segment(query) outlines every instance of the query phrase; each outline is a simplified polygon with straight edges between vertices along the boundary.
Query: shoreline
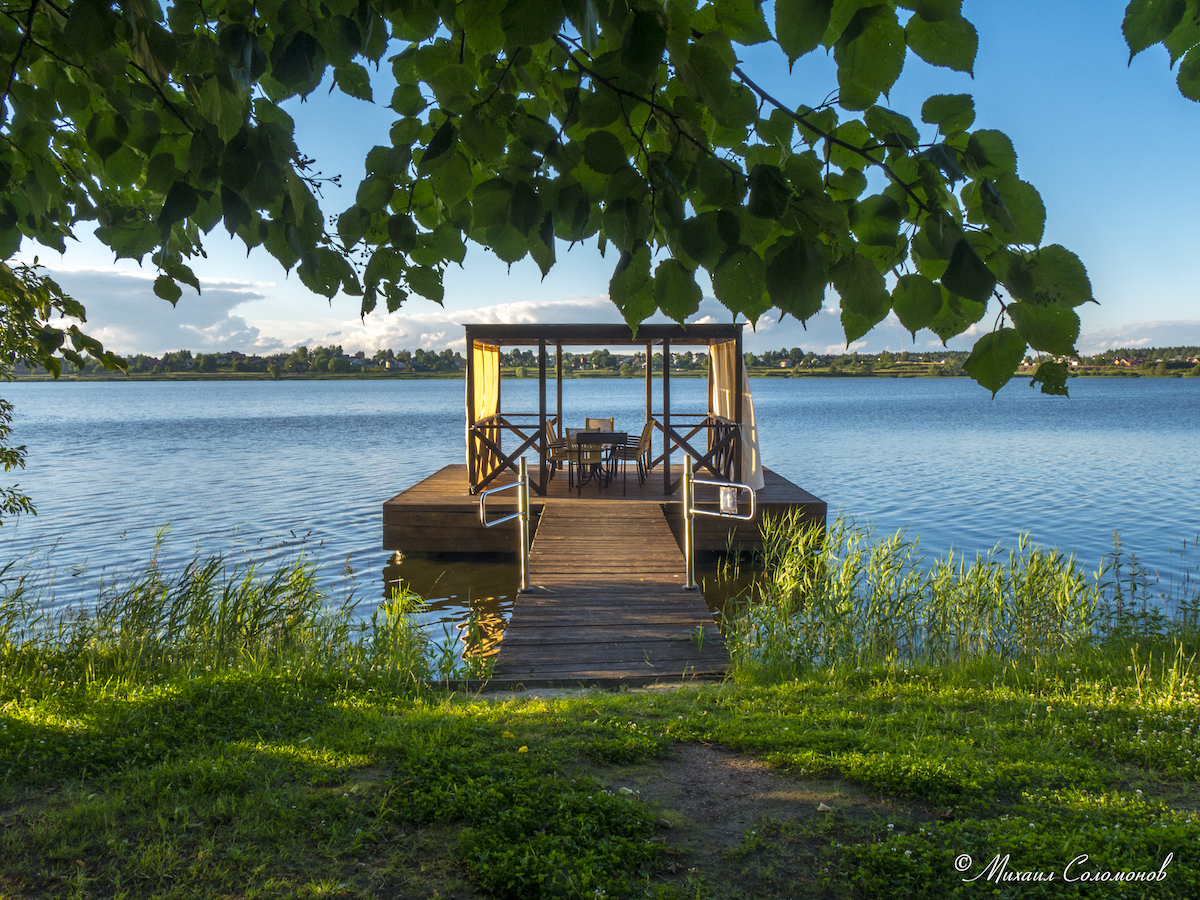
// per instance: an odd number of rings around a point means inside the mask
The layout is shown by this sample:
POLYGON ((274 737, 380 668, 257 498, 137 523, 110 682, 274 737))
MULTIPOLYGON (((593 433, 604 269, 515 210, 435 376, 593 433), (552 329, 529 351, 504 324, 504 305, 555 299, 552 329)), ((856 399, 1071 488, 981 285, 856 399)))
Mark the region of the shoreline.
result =
MULTIPOLYGON (((17 374, 10 383, 30 382, 45 383, 111 381, 120 382, 145 381, 261 381, 364 380, 464 380, 463 372, 445 373, 408 373, 372 372, 368 373, 342 373, 290 374, 274 377, 266 373, 255 373, 65 374, 55 378, 48 374, 17 374)), ((762 369, 749 369, 749 378, 883 378, 900 379, 923 378, 964 378, 966 374, 957 372, 899 371, 879 371, 859 372, 841 370, 833 373, 826 369, 809 371, 762 369)), ((1189 377, 1183 370, 1163 375, 1134 370, 1106 368, 1098 371, 1070 372, 1068 378, 1141 378, 1166 380, 1189 377)), ((604 380, 615 379, 644 380, 643 372, 628 376, 613 372, 564 373, 564 380, 604 380)), ((672 371, 672 378, 707 378, 707 370, 692 371, 672 371)), ((501 376, 507 379, 520 379, 512 369, 504 369, 501 376)), ((1015 373, 1014 378, 1032 375, 1031 371, 1015 373)), ((536 375, 527 375, 521 380, 536 380, 536 375)))

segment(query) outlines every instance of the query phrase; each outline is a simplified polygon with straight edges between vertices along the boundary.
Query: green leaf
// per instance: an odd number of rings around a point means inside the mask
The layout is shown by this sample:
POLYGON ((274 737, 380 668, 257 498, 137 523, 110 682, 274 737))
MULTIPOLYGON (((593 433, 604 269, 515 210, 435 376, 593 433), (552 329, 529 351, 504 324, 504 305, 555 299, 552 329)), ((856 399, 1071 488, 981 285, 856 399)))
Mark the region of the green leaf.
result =
POLYGON ((1010 279, 1004 284, 1015 298, 1043 305, 1058 305, 1070 308, 1078 306, 1093 299, 1090 282, 1083 264, 1075 254, 1058 245, 1052 245, 1042 248, 1028 257, 1023 266, 1010 266, 1010 279))
POLYGON ((413 84, 401 84, 394 90, 390 106, 400 115, 409 117, 416 116, 428 105, 418 86, 413 84))
POLYGON ((995 190, 1001 198, 1017 230, 1013 236, 1017 243, 1038 245, 1042 238, 1045 221, 1045 209, 1039 193, 1034 186, 1021 180, 1014 175, 1005 174, 997 178, 994 183, 995 190))
POLYGON ((864 336, 876 325, 886 317, 886 313, 878 317, 870 316, 863 316, 843 308, 840 318, 848 347, 854 341, 864 336))
POLYGON ((1060 307, 1047 307, 1024 302, 1008 304, 1007 312, 1019 332, 1033 349, 1059 356, 1076 354, 1075 343, 1079 336, 1080 320, 1074 310, 1060 307))
POLYGON ((338 234, 344 247, 348 250, 352 249, 365 234, 371 222, 371 215, 367 210, 354 205, 340 215, 337 222, 338 234))
POLYGON ((680 241, 683 251, 692 259, 712 272, 725 249, 717 227, 717 213, 710 211, 685 220, 680 229, 680 241))
POLYGON ((943 302, 941 310, 928 327, 943 343, 960 334, 982 319, 987 309, 986 303, 978 303, 953 294, 943 288, 942 292, 943 302))
POLYGON ((433 233, 434 244, 444 260, 461 264, 465 260, 466 248, 460 229, 448 223, 443 223, 436 228, 433 233))
POLYGON ((749 192, 748 211, 754 216, 770 219, 779 219, 787 210, 791 195, 791 189, 781 170, 776 166, 758 164, 749 173, 749 192))
POLYGON ((628 157, 619 139, 609 131, 594 131, 584 139, 584 161, 595 171, 602 174, 613 174, 628 166, 628 157))
POLYGON ((539 197, 531 184, 525 180, 516 181, 513 186, 509 201, 508 220, 511 225, 526 236, 536 227, 541 224, 544 215, 539 197))
POLYGON ((960 16, 956 18, 946 18, 936 21, 927 21, 918 13, 910 18, 905 27, 905 33, 908 45, 920 58, 933 65, 949 68, 956 71, 972 73, 978 45, 978 37, 974 26, 960 16))
POLYGON ((85 138, 88 144, 101 160, 106 159, 121 149, 129 133, 128 121, 116 111, 104 110, 92 116, 85 130, 85 138))
POLYGON ((1041 385, 1041 393, 1049 395, 1068 396, 1068 391, 1066 383, 1068 373, 1067 364, 1063 362, 1044 361, 1040 363, 1030 382, 1031 387, 1037 384, 1041 385))
POLYGON ((424 266, 410 266, 405 275, 408 286, 415 292, 439 304, 443 302, 444 290, 441 274, 437 269, 424 266))
POLYGON ((873 106, 865 111, 863 119, 871 134, 879 141, 891 147, 897 147, 906 150, 914 150, 920 139, 919 133, 909 118, 884 107, 873 106))
POLYGON ((70 8, 62 33, 64 41, 79 54, 82 59, 87 60, 99 55, 110 49, 116 37, 116 18, 113 14, 110 4, 99 0, 77 0, 70 8))
POLYGON ((1130 51, 1130 62, 1139 53, 1156 43, 1165 40, 1171 32, 1180 22, 1186 9, 1186 0, 1131 0, 1127 7, 1122 26, 1122 30, 1130 51))
POLYGON ((373 98, 369 75, 367 71, 362 65, 352 62, 335 69, 335 82, 337 86, 343 93, 361 100, 372 102, 373 98))
POLYGON ((455 143, 456 131, 451 118, 447 117, 431 139, 425 149, 418 167, 419 174, 426 175, 447 158, 448 153, 455 143))
POLYGON ((1188 0, 1188 8, 1182 20, 1171 33, 1164 42, 1169 54, 1169 62, 1172 67, 1193 47, 1200 43, 1200 3, 1195 0, 1188 0))
POLYGON ((626 68, 645 79, 649 79, 657 72, 666 48, 666 32, 658 14, 648 11, 639 11, 634 14, 632 21, 625 33, 620 52, 621 62, 626 68))
POLYGON ((395 187, 390 179, 375 175, 370 175, 360 183, 356 196, 356 204, 368 213, 378 212, 386 208, 394 193, 395 187))
POLYGON ((909 0, 902 5, 914 10, 919 16, 929 22, 937 22, 961 17, 962 0, 909 0))
POLYGON ((941 279, 941 284, 953 293, 978 303, 986 304, 991 296, 996 284, 996 278, 979 257, 966 238, 961 238, 956 243, 945 273, 941 279))
POLYGON ((819 312, 822 306, 828 281, 823 246, 818 242, 795 234, 779 238, 768 251, 765 278, 766 286, 771 303, 782 311, 804 322, 819 312))
POLYGON ((1184 56, 1177 78, 1177 85, 1183 96, 1195 101, 1200 101, 1200 52, 1193 49, 1184 56))
POLYGON ((727 308, 736 313, 743 313, 751 323, 756 322, 758 317, 770 307, 770 302, 766 295, 765 266, 762 258, 749 247, 737 246, 726 252, 719 263, 713 277, 713 285, 717 299, 727 308))
POLYGON ((552 213, 547 212, 537 230, 531 231, 528 236, 529 250, 530 255, 538 266, 544 279, 556 262, 554 230, 554 222, 552 213))
POLYGON ((165 230, 195 213, 199 202, 199 196, 194 188, 184 181, 176 181, 169 190, 157 222, 159 228, 165 230))
POLYGON ((788 57, 789 64, 818 47, 828 27, 833 0, 775 0, 775 32, 778 43, 788 57))
POLYGON ((984 335, 977 341, 962 368, 975 381, 992 392, 993 396, 1011 379, 1024 356, 1026 349, 1026 342, 1016 330, 1009 328, 1002 328, 984 335))
POLYGON ((271 53, 270 76, 285 89, 285 97, 297 93, 306 94, 316 86, 324 69, 324 57, 314 36, 300 30, 289 39, 277 39, 271 53))
POLYGON ((648 247, 641 243, 634 252, 624 251, 610 281, 609 290, 610 298, 621 311, 627 324, 636 331, 638 325, 655 311, 656 307, 653 285, 650 276, 650 255, 648 247))
POLYGON ((980 130, 970 134, 965 157, 969 164, 973 165, 983 177, 996 178, 1004 174, 1016 174, 1017 158, 1011 140, 1001 132, 994 130, 980 130))
POLYGON ((853 254, 842 259, 831 271, 832 281, 841 298, 842 309, 862 318, 874 322, 881 321, 888 311, 890 300, 882 275, 873 263, 859 254, 853 254))
POLYGON ((840 90, 839 103, 844 109, 857 110, 865 109, 874 103, 880 94, 888 92, 902 71, 906 48, 903 28, 898 23, 894 10, 887 6, 877 6, 858 11, 834 46, 834 53, 840 90))
POLYGON ((464 154, 457 152, 452 152, 445 158, 444 162, 436 167, 430 176, 430 181, 438 198, 447 209, 452 208, 467 196, 472 184, 472 176, 470 164, 464 154))
POLYGON ((850 227, 861 244, 877 246, 893 246, 896 242, 903 212, 898 203, 891 197, 885 194, 871 195, 850 207, 850 227))
POLYGON ((252 220, 253 214, 251 208, 238 193, 222 185, 220 194, 221 198, 222 215, 225 226, 231 235, 239 228, 249 224, 252 220))
POLYGON ((180 298, 182 294, 182 290, 175 281, 166 275, 160 275, 155 280, 153 289, 155 294, 159 297, 169 302, 174 306, 180 298))
POLYGON ((501 24, 505 37, 506 48, 531 47, 549 41, 558 33, 564 18, 564 10, 561 0, 508 0, 501 12, 501 24))
POLYGON ((941 287, 920 274, 907 274, 900 277, 892 293, 892 307, 902 325, 915 337, 917 331, 930 325, 943 308, 943 296, 941 287))
POLYGON ((676 321, 682 323, 697 311, 702 297, 702 292, 694 277, 694 272, 676 259, 666 259, 655 268, 654 283, 654 298, 658 309, 676 321))
POLYGON ((927 123, 937 125, 943 136, 966 130, 973 123, 975 116, 974 101, 970 95, 962 94, 953 95, 935 95, 928 98, 922 106, 922 120, 927 123))
POLYGON ((761 0, 725 0, 714 5, 718 26, 734 40, 743 45, 750 45, 770 41, 772 37, 763 13, 761 0))

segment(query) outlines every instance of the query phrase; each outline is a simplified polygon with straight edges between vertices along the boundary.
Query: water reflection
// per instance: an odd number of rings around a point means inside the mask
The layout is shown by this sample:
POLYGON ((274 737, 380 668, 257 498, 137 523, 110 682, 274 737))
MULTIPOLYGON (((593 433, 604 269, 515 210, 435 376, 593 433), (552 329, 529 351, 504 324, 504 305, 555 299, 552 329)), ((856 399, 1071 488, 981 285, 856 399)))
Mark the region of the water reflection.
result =
MULTIPOLYGON (((426 600, 418 620, 433 641, 435 657, 460 659, 470 657, 486 659, 497 655, 504 631, 518 596, 519 566, 515 558, 505 555, 486 557, 462 557, 448 556, 433 558, 407 556, 396 553, 383 568, 381 598, 387 599, 397 586, 410 591, 426 600)), ((723 616, 747 595, 756 573, 746 561, 729 561, 713 556, 697 562, 697 581, 709 609, 723 629, 723 616)))
POLYGON ((433 640, 437 654, 462 658, 468 649, 470 656, 486 659, 496 654, 516 597, 520 579, 518 563, 504 556, 480 558, 423 558, 395 554, 383 568, 381 597, 385 599, 398 587, 411 591, 426 600, 418 620, 433 640))

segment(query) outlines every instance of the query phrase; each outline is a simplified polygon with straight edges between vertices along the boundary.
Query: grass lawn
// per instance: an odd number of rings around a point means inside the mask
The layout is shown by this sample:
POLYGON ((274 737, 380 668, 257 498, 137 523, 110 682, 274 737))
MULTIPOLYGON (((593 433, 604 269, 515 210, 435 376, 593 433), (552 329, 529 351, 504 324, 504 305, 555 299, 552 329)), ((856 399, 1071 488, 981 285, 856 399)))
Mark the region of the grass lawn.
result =
POLYGON ((770 687, 710 686, 624 693, 583 692, 490 698, 427 693, 407 698, 275 672, 234 672, 57 698, 8 699, 0 708, 0 895, 19 897, 651 897, 1200 896, 1200 717, 1194 673, 1172 661, 1131 653, 1127 669, 1100 655, 1052 663, 931 670, 876 669, 815 674, 770 687), (1162 881, 1090 883, 1063 878, 1159 869, 1171 853, 1162 881), (1053 873, 1051 883, 1004 881, 1004 873, 1053 873))
POLYGON ((402 595, 361 624, 319 594, 312 568, 298 560, 269 571, 210 558, 168 574, 153 562, 126 584, 110 585, 87 612, 45 619, 16 571, 0 571, 0 896, 45 898, 551 898, 1200 897, 1200 698, 1194 601, 1172 623, 1136 600, 1147 584, 1114 565, 1104 587, 1084 583, 1072 561, 1038 551, 918 567, 911 546, 896 538, 872 545, 836 523, 821 548, 780 530, 758 601, 728 625, 736 677, 722 685, 676 685, 631 692, 556 691, 470 696, 429 689, 429 650, 402 595))

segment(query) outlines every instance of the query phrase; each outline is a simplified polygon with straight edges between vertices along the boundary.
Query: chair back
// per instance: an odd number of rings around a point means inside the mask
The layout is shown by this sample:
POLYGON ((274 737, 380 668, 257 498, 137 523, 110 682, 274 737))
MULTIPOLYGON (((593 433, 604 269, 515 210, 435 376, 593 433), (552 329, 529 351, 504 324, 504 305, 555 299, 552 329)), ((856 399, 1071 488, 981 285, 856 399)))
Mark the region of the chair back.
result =
POLYGON ((650 449, 654 425, 654 421, 647 421, 644 426, 643 430, 638 443, 638 456, 648 455, 650 449))
POLYGON ((614 429, 614 418, 585 418, 586 430, 591 431, 597 431, 612 432, 614 429))
POLYGON ((602 450, 600 444, 585 444, 581 448, 577 438, 578 433, 595 430, 593 429, 583 429, 568 433, 567 442, 567 448, 569 456, 583 465, 600 464, 602 457, 602 450))

